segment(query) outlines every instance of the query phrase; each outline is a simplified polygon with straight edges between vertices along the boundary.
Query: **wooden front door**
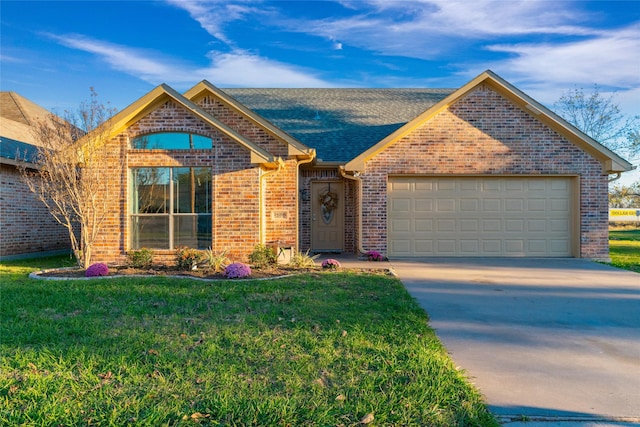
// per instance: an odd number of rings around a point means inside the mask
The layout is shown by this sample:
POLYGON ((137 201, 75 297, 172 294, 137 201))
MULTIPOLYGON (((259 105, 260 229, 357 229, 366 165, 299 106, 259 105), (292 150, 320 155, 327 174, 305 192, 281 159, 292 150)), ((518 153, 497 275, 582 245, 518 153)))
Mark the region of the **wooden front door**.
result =
POLYGON ((337 181, 333 182, 312 182, 312 204, 311 202, 312 235, 311 249, 315 252, 338 252, 343 250, 344 240, 344 206, 345 202, 344 193, 344 186, 342 182, 337 181))

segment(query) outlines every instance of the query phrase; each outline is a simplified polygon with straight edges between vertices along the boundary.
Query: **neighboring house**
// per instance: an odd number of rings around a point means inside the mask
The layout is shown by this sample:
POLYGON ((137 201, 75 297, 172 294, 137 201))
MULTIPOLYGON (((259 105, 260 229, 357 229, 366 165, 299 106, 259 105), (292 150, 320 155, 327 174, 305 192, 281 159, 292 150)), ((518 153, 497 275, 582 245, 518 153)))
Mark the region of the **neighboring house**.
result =
POLYGON ((66 229, 55 220, 41 201, 33 194, 22 180, 18 169, 20 165, 30 167, 37 152, 38 142, 32 137, 31 128, 38 120, 44 119, 51 113, 14 92, 0 92, 0 258, 63 251, 67 251, 70 247, 69 236, 66 229))
POLYGON ((245 260, 256 244, 278 242, 280 247, 293 247, 301 251, 361 253, 374 250, 390 257, 464 256, 608 258, 608 228, 607 183, 609 174, 631 170, 630 164, 488 70, 458 90, 428 89, 220 89, 204 80, 182 95, 166 85, 160 85, 111 119, 112 138, 103 147, 102 172, 115 193, 113 214, 107 221, 93 255, 96 261, 120 262, 128 250, 146 247, 169 260, 177 247, 211 248, 216 252, 228 251, 233 260, 245 260))

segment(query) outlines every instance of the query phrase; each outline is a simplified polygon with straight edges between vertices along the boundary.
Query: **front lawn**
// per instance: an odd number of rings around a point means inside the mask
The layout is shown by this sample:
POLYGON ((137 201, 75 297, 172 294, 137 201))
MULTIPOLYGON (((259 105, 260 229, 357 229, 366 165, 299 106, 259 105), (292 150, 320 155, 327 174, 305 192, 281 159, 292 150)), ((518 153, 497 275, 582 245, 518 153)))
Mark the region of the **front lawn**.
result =
POLYGON ((188 279, 136 278, 60 281, 37 281, 25 277, 33 269, 60 265, 61 258, 4 263, 0 268, 0 425, 191 426, 195 425, 262 426, 355 426, 367 421, 376 426, 497 426, 478 393, 457 370, 427 323, 427 317, 394 277, 344 272, 309 274, 279 280, 202 282, 188 279))
POLYGON ((610 231, 610 249, 611 265, 640 273, 640 229, 615 229, 610 231))

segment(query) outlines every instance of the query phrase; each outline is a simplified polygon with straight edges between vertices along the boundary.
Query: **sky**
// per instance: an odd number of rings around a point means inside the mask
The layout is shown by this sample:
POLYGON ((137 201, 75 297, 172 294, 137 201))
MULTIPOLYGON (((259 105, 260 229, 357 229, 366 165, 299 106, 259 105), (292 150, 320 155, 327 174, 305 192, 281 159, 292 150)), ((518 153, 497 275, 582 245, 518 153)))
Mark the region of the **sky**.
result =
POLYGON ((458 88, 488 68, 548 107, 573 88, 591 92, 596 84, 603 95, 612 97, 626 116, 640 115, 640 0, 620 1, 508 0, 416 0, 262 1, 258 0, 58 1, 1 0, 0 7, 0 91, 14 91, 53 112, 72 110, 88 97, 93 87, 101 100, 119 111, 163 82, 182 92, 204 79, 219 87, 408 87, 458 88))

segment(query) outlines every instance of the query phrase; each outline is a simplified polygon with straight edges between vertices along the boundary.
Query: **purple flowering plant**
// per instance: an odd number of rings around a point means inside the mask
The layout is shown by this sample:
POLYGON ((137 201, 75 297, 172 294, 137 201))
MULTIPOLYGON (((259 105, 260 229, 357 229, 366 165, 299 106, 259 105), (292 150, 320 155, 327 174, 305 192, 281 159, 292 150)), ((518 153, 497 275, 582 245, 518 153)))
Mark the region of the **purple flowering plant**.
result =
POLYGON ((102 263, 95 263, 88 267, 86 271, 85 272, 85 277, 90 277, 107 276, 109 272, 108 266, 106 264, 102 263))
POLYGON ((375 251, 370 251, 366 253, 366 256, 369 261, 383 261, 384 259, 384 257, 379 252, 375 251))
POLYGON ((249 265, 238 262, 228 265, 225 269, 225 274, 229 279, 238 278, 245 278, 251 276, 252 273, 249 265))
POLYGON ((324 269, 328 269, 335 270, 341 267, 340 262, 335 259, 327 259, 322 262, 322 268, 324 269))

